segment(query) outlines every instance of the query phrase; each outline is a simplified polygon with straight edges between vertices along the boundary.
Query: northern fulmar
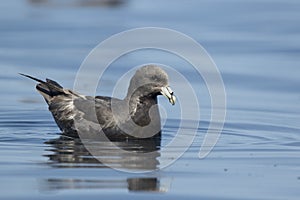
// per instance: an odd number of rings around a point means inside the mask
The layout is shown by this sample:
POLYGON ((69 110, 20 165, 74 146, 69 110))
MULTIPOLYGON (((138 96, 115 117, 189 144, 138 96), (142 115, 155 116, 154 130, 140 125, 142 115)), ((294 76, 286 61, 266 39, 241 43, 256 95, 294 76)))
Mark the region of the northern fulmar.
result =
POLYGON ((52 114, 58 126, 65 136, 78 137, 78 131, 80 127, 86 132, 97 131, 105 134, 110 139, 150 138, 160 136, 161 127, 159 110, 157 104, 157 96, 162 95, 166 97, 173 106, 175 104, 176 98, 168 83, 168 76, 166 72, 156 65, 147 65, 138 69, 130 80, 130 84, 125 98, 121 100, 116 98, 104 96, 85 96, 71 90, 63 88, 60 84, 52 80, 48 79, 44 81, 25 74, 19 74, 39 82, 35 87, 43 97, 49 106, 49 110, 52 114))

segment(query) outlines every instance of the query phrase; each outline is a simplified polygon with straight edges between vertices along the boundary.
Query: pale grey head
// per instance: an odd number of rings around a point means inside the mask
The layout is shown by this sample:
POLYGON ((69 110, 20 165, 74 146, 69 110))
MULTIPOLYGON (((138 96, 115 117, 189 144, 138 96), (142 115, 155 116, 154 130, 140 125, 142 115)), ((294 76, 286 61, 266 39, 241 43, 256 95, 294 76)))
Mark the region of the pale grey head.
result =
POLYGON ((141 97, 155 97, 158 95, 162 95, 168 98, 169 102, 173 105, 175 104, 176 98, 173 92, 169 86, 167 73, 162 69, 159 67, 155 65, 147 65, 138 69, 133 77, 132 77, 126 98, 128 100, 132 98, 141 97))

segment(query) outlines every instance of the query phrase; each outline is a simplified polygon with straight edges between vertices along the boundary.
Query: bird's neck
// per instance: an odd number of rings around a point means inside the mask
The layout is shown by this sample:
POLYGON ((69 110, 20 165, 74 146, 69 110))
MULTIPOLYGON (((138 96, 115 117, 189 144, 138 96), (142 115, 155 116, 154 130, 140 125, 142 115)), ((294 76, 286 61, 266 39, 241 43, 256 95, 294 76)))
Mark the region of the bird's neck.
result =
POLYGON ((152 118, 161 120, 160 119, 157 103, 157 96, 148 96, 150 95, 144 96, 136 96, 133 94, 131 98, 126 100, 128 101, 127 102, 129 107, 129 112, 133 121, 137 124, 141 126, 145 126, 149 124, 150 123, 152 118))

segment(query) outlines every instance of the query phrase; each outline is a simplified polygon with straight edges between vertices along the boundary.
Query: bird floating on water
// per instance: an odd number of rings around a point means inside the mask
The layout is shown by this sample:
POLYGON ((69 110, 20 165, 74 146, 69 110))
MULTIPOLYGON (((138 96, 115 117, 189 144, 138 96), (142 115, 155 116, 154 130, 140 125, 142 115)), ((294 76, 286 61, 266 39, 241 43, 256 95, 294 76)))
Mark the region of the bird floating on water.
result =
POLYGON ((161 125, 159 111, 157 104, 157 96, 162 95, 166 97, 173 106, 175 104, 176 98, 168 83, 168 76, 166 72, 159 67, 154 65, 147 65, 138 69, 131 79, 127 94, 124 99, 119 99, 111 97, 101 96, 92 97, 82 95, 69 89, 65 89, 55 81, 48 79, 44 81, 25 74, 19 74, 39 82, 35 87, 43 97, 49 106, 49 110, 52 114, 60 130, 67 136, 78 137, 78 127, 83 127, 86 132, 92 131, 93 124, 99 124, 99 133, 103 131, 106 136, 113 139, 144 138, 148 138, 160 136, 161 125), (97 116, 93 115, 94 112, 97 116))

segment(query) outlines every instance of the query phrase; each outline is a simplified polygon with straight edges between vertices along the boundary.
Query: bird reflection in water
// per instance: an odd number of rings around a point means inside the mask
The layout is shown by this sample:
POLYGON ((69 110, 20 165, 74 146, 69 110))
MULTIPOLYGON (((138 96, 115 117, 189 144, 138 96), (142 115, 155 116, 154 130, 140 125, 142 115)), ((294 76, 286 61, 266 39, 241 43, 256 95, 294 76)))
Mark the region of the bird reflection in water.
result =
POLYGON ((78 138, 73 138, 62 136, 59 138, 45 142, 53 148, 47 150, 53 152, 53 154, 46 155, 50 160, 50 164, 55 167, 95 167, 100 168, 108 166, 126 171, 136 170, 141 171, 152 171, 158 169, 159 162, 157 159, 160 155, 159 151, 160 147, 160 138, 156 138, 139 140, 126 140, 110 142, 104 141, 85 141, 83 145, 82 141, 78 138), (87 149, 91 150, 92 148, 93 156, 87 149))
MULTIPOLYGON (((97 150, 98 154, 95 156, 88 151, 86 147, 87 142, 82 143, 82 141, 78 138, 72 138, 64 136, 60 136, 60 138, 51 140, 45 142, 50 148, 46 150, 52 152, 52 153, 45 155, 49 160, 48 164, 53 167, 58 168, 102 168, 115 167, 122 170, 152 171, 158 169, 159 165, 158 159, 160 155, 159 151, 161 142, 159 138, 155 138, 142 140, 114 141, 113 143, 124 151, 119 151, 115 146, 114 148, 106 142, 98 142, 91 141, 91 145, 88 149, 93 148, 93 151, 97 150), (139 153, 146 153, 145 156, 137 156, 140 154, 132 154, 132 152, 139 153), (105 163, 100 162, 105 160, 105 163)), ((73 189, 85 189, 89 188, 100 189, 108 189, 126 188, 130 191, 134 191, 165 192, 169 186, 161 183, 160 177, 146 177, 129 177, 121 179, 115 179, 111 180, 107 179, 99 179, 95 178, 91 179, 80 179, 58 178, 50 178, 42 181, 44 190, 73 189)))
POLYGON ((70 7, 74 6, 79 7, 116 7, 121 5, 126 2, 123 1, 125 0, 73 0, 69 1, 53 0, 27 0, 28 3, 32 5, 39 6, 47 6, 66 7, 70 7))
POLYGON ((156 177, 147 177, 145 178, 127 178, 126 180, 120 179, 109 180, 89 179, 60 179, 56 178, 44 180, 42 185, 44 186, 43 191, 63 190, 68 189, 121 189, 126 188, 132 192, 166 192, 168 188, 168 184, 161 184, 160 179, 156 177))

